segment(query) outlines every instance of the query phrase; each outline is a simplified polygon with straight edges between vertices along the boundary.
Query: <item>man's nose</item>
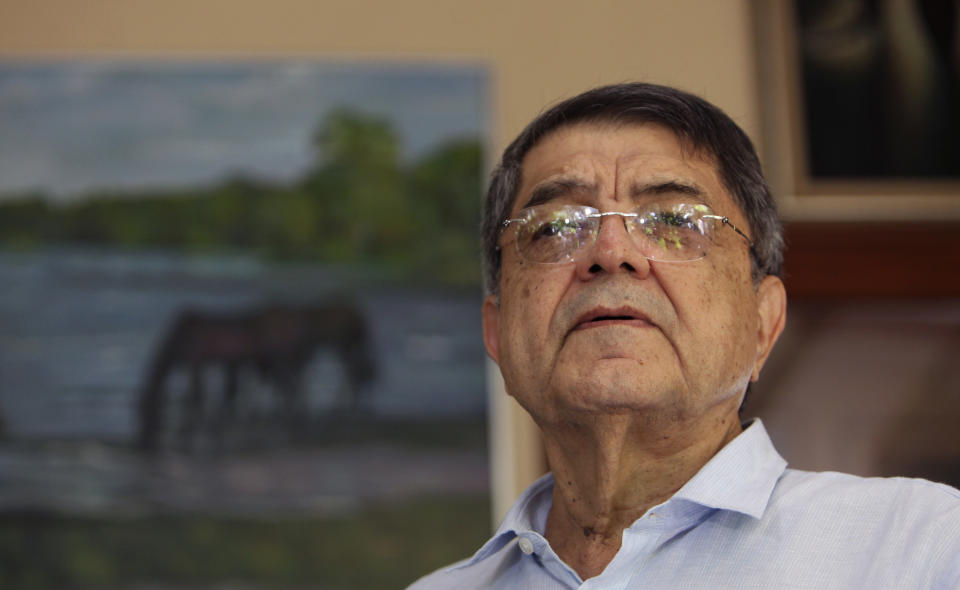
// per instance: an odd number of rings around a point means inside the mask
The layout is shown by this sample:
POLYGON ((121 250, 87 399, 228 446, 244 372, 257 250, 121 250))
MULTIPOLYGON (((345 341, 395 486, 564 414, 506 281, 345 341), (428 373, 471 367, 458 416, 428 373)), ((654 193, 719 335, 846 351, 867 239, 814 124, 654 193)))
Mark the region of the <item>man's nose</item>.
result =
POLYGON ((596 241, 588 251, 577 263, 577 272, 580 280, 589 280, 603 273, 627 272, 640 278, 648 276, 650 268, 649 261, 642 253, 627 229, 624 216, 618 215, 605 215, 601 220, 596 241))

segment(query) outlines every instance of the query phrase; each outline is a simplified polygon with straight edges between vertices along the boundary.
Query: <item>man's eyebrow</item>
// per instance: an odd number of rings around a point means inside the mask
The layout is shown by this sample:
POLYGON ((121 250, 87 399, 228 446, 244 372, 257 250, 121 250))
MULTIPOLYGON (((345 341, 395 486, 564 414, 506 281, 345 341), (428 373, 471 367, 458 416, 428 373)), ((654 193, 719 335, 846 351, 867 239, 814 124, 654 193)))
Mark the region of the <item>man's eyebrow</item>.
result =
POLYGON ((704 192, 698 185, 681 181, 673 181, 654 182, 643 184, 636 184, 630 187, 630 196, 633 198, 649 195, 657 195, 669 193, 675 193, 699 198, 703 198, 704 192))
POLYGON ((559 178, 545 181, 536 186, 531 192, 530 197, 522 208, 527 208, 546 203, 558 197, 572 193, 585 193, 589 195, 595 195, 598 191, 598 184, 574 178, 559 178))

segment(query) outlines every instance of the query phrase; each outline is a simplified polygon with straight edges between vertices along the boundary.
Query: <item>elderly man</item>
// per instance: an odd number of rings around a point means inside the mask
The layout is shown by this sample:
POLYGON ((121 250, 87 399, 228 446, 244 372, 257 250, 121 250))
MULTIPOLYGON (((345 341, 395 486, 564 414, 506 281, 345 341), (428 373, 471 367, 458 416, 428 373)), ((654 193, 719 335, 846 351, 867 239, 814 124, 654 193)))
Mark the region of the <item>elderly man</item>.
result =
POLYGON ((742 424, 738 412, 751 381, 755 381, 785 324, 786 296, 780 277, 782 238, 776 211, 750 140, 724 113, 698 97, 647 83, 597 88, 557 105, 534 120, 506 150, 487 195, 483 228, 488 295, 483 304, 483 334, 488 354, 499 364, 507 388, 541 428, 551 473, 534 483, 516 502, 495 534, 473 557, 419 580, 411 589, 696 588, 960 588, 960 491, 922 480, 876 479, 786 469, 759 421, 742 424))

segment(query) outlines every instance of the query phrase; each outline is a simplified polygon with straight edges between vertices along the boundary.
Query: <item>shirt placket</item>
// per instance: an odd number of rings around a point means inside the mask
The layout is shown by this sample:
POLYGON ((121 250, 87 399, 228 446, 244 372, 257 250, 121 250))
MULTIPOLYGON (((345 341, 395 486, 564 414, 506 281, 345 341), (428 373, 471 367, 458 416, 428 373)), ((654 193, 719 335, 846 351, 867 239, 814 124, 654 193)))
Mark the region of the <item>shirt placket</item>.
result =
POLYGON ((523 532, 518 535, 517 549, 524 554, 524 559, 529 559, 543 574, 551 577, 555 582, 560 584, 564 587, 573 590, 580 586, 581 581, 575 571, 560 559, 552 549, 546 539, 540 534, 533 532, 523 532))
POLYGON ((623 590, 636 572, 642 569, 651 556, 669 536, 665 534, 673 526, 659 510, 652 509, 624 532, 621 549, 601 575, 588 579, 579 586, 579 590, 623 590))

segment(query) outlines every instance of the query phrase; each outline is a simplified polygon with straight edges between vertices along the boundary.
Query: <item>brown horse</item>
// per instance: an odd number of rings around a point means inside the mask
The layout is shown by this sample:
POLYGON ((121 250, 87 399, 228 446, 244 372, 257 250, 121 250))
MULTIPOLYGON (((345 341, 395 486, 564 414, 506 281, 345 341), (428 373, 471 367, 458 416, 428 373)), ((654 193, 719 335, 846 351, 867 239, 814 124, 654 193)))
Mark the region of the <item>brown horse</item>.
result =
POLYGON ((304 370, 319 348, 329 348, 338 356, 345 378, 340 390, 340 404, 347 409, 356 410, 366 387, 372 380, 375 372, 366 321, 359 309, 348 299, 336 299, 312 305, 272 305, 231 313, 184 310, 177 315, 152 360, 139 401, 139 447, 150 450, 158 448, 163 430, 167 405, 166 382, 171 373, 183 367, 189 371, 190 381, 179 427, 181 436, 185 437, 198 429, 202 420, 205 406, 204 375, 208 368, 221 368, 224 374, 223 390, 218 419, 222 421, 230 418, 234 412, 238 389, 238 375, 241 369, 253 368, 266 380, 281 399, 288 418, 303 417, 298 405, 302 400, 302 381, 304 370))

